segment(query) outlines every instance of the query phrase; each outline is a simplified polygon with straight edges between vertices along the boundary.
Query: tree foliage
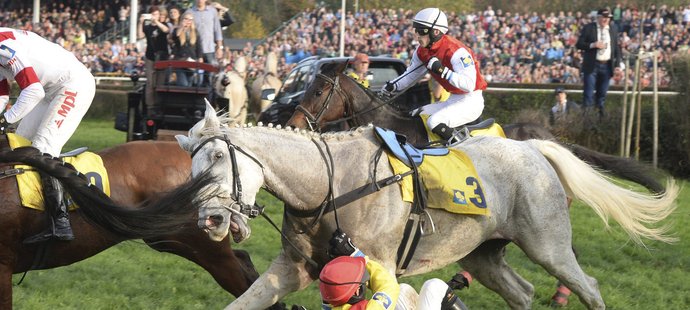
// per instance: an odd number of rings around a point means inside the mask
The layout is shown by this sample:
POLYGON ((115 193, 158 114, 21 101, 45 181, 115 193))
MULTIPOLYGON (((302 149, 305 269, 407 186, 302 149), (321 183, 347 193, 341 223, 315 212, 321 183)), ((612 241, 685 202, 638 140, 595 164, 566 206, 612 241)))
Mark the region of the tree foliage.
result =
POLYGON ((251 12, 247 12, 240 17, 236 22, 239 25, 230 31, 230 37, 235 38, 261 39, 266 37, 267 33, 263 25, 262 21, 255 13, 251 12))

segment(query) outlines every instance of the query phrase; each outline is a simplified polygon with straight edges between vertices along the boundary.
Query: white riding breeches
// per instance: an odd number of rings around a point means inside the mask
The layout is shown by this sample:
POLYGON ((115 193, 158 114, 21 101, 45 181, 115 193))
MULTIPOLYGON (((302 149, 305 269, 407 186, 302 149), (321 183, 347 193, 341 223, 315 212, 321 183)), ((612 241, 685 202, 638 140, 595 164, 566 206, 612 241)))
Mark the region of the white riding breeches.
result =
POLYGON ((474 121, 480 117, 484 108, 484 101, 481 89, 480 90, 465 94, 451 94, 448 100, 423 106, 420 113, 421 114, 429 115, 427 123, 429 129, 433 129, 439 124, 443 123, 450 127, 457 127, 474 121))
POLYGON ((449 287, 445 282, 437 278, 433 278, 424 283, 418 295, 413 287, 404 283, 400 284, 400 292, 398 300, 396 304, 396 310, 440 310, 442 302, 449 287))
POLYGON ((59 156, 62 148, 75 131, 91 104, 95 94, 95 80, 86 68, 72 71, 70 77, 59 86, 47 91, 44 99, 35 106, 19 123, 16 133, 32 142, 32 145, 42 152, 47 153, 55 157, 59 156))

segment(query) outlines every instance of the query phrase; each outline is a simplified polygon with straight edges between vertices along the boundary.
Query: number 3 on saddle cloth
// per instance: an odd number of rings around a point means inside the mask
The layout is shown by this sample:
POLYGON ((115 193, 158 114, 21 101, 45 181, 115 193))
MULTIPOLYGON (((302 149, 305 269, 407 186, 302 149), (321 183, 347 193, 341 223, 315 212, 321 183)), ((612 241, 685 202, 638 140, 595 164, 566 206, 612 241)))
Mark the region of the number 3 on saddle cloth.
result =
MULTIPOLYGON (((427 194, 427 208, 444 209, 449 212, 461 214, 490 215, 481 181, 471 160, 462 150, 441 148, 417 149, 406 142, 400 144, 401 139, 399 135, 387 129, 376 127, 377 135, 386 147, 386 153, 394 174, 401 174, 411 170, 411 165, 416 165, 421 179, 427 194), (410 163, 402 148, 411 155, 414 162, 410 163)), ((405 202, 414 202, 413 175, 407 175, 399 183, 401 187, 402 197, 405 202)))
MULTIPOLYGON (((90 181, 94 185, 103 191, 106 195, 110 196, 110 187, 107 172, 103 164, 101 157, 91 152, 85 152, 75 157, 67 157, 63 158, 64 161, 73 165, 77 170, 85 175, 90 181)), ((29 208, 40 210, 44 210, 43 193, 39 175, 34 168, 26 165, 15 165, 14 169, 22 168, 25 172, 16 176, 22 206, 29 208)), ((7 136, 10 147, 13 150, 18 147, 31 145, 30 141, 22 137, 15 134, 9 133, 7 136)), ((75 205, 70 202, 69 209, 72 210, 76 209, 75 205)))

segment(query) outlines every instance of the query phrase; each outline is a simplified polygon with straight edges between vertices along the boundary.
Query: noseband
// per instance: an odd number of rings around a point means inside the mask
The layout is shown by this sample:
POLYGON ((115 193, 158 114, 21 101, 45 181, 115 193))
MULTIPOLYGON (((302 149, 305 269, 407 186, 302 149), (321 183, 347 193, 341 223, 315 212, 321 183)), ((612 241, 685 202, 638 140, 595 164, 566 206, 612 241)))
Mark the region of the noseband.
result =
POLYGON ((304 114, 311 131, 318 131, 320 128, 318 124, 323 117, 330 105, 330 100, 335 91, 347 102, 348 97, 345 91, 341 88, 340 83, 340 77, 337 73, 334 79, 321 73, 316 74, 316 78, 321 78, 326 82, 332 85, 331 89, 328 94, 320 110, 315 116, 312 114, 305 108, 300 105, 297 105, 296 110, 301 112, 304 114))
POLYGON ((205 144, 217 140, 223 141, 227 144, 232 163, 233 183, 233 192, 231 197, 235 202, 229 206, 224 206, 224 208, 233 213, 238 213, 232 207, 237 204, 240 207, 239 214, 243 215, 249 218, 254 218, 262 214, 264 207, 258 205, 256 202, 252 205, 246 204, 242 202, 242 189, 236 158, 236 151, 240 152, 255 162, 263 170, 264 168, 262 164, 254 157, 249 154, 238 146, 231 143, 227 136, 225 134, 223 137, 217 136, 213 136, 201 142, 194 150, 191 154, 192 159, 198 153, 205 144))

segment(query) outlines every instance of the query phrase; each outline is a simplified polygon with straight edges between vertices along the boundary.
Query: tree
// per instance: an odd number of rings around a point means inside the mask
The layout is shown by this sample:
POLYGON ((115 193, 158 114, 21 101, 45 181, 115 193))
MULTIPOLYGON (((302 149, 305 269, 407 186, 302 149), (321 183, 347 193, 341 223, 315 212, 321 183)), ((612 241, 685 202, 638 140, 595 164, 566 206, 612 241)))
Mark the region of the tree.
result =
POLYGON ((231 30, 231 37, 236 38, 240 38, 261 39, 266 37, 267 33, 260 18, 252 12, 247 12, 239 17, 237 22, 238 26, 235 30, 231 30))

